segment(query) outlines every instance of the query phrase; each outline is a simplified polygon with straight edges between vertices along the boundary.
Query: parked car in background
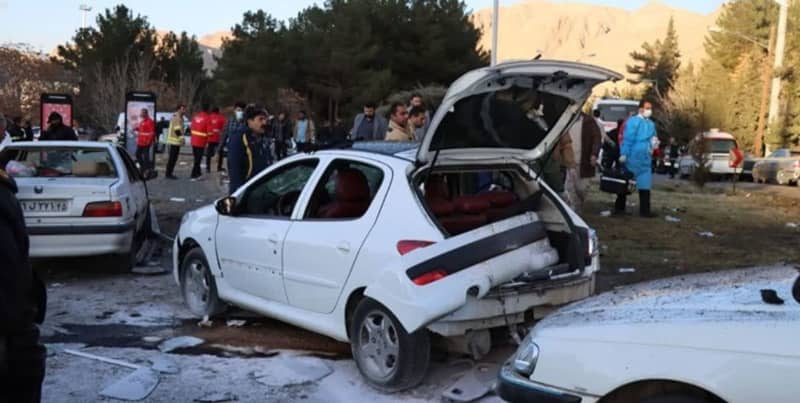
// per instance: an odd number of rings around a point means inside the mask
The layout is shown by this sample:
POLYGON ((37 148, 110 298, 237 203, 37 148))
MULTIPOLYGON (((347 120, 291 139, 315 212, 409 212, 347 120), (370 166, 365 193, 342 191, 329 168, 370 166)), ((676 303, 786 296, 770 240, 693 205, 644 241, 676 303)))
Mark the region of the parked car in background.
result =
POLYGON ((709 403, 796 402, 800 393, 800 383, 793 381, 800 372, 800 350, 797 339, 800 332, 800 301, 792 301, 792 286, 798 272, 790 267, 716 273, 662 280, 609 292, 566 307, 537 324, 500 371, 498 394, 509 402, 652 403, 709 403), (787 300, 783 305, 768 304, 762 300, 761 291, 772 290, 787 300))
POLYGON ((330 150, 296 154, 275 164, 214 205, 191 211, 183 219, 173 247, 174 275, 190 311, 199 317, 218 314, 228 302, 349 343, 357 366, 369 384, 387 392, 413 387, 424 378, 430 358, 430 333, 461 341, 462 351, 479 357, 491 348, 490 329, 514 325, 592 293, 599 264, 598 242, 593 230, 529 168, 547 154, 573 120, 596 84, 623 76, 605 69, 578 63, 539 60, 505 63, 468 72, 451 85, 420 144, 377 143, 355 143, 359 150, 330 150), (389 150, 369 149, 374 144, 389 150))
POLYGON ((744 160, 742 164, 742 170, 740 176, 740 180, 751 180, 754 166, 760 159, 748 151, 744 156, 744 160))
POLYGON ((38 141, 15 143, 7 149, 18 151, 17 158, 8 164, 7 171, 15 180, 19 188, 17 196, 21 204, 30 238, 30 257, 65 257, 116 254, 122 259, 121 267, 130 268, 135 264, 150 222, 149 201, 144 181, 127 152, 109 143, 91 142, 38 141))
POLYGON ((618 120, 625 120, 633 114, 637 114, 639 109, 639 102, 634 100, 604 98, 604 99, 597 100, 593 106, 593 111, 600 111, 600 116, 599 118, 606 132, 616 129, 618 120))
POLYGON ((753 181, 759 183, 776 183, 782 185, 798 184, 800 180, 800 150, 794 151, 787 149, 779 149, 754 164, 752 172, 753 181))
POLYGON ((712 129, 708 132, 705 132, 691 141, 688 147, 689 153, 680 157, 678 161, 678 168, 679 174, 682 178, 686 178, 690 176, 696 168, 697 164, 690 152, 695 148, 702 146, 704 151, 703 158, 706 162, 706 166, 711 174, 719 177, 732 175, 737 173, 741 173, 741 168, 736 169, 729 166, 730 156, 730 151, 738 146, 735 137, 728 133, 722 132, 717 129, 712 129), (698 144, 698 141, 702 141, 702 145, 698 144))

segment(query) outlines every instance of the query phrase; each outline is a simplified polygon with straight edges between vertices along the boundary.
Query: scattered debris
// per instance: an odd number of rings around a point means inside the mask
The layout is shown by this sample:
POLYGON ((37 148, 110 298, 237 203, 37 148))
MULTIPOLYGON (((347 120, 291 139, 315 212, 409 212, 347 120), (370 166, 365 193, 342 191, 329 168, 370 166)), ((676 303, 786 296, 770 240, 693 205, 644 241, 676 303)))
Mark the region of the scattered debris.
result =
POLYGON ((203 203, 204 201, 204 199, 195 199, 195 202, 199 203, 203 203))
POLYGON ((636 269, 634 268, 619 268, 618 271, 620 273, 632 273, 636 272, 636 269))
POLYGON ((230 392, 213 392, 203 396, 199 398, 194 399, 195 402, 206 403, 217 403, 234 401, 238 401, 238 397, 230 392))
POLYGON ((63 286, 63 283, 54 283, 49 286, 52 288, 58 288, 63 286))
POLYGON ((744 196, 747 198, 751 197, 751 193, 748 193, 744 196))
POLYGON ((179 164, 181 166, 185 166, 189 164, 185 161, 180 161, 179 164))
POLYGON ((609 210, 605 210, 599 213, 603 217, 610 217, 612 214, 613 213, 609 210))
POLYGON ((212 327, 213 325, 213 321, 210 320, 208 315, 205 315, 201 321, 196 325, 199 327, 212 327))
POLYGON ((242 327, 246 324, 246 320, 229 320, 226 322, 226 326, 231 327, 242 327))
POLYGON ((784 300, 779 297, 774 289, 764 289, 760 290, 762 301, 769 304, 780 305, 784 304, 784 300))
POLYGON ((481 363, 477 365, 471 370, 467 372, 454 383, 450 386, 446 388, 442 395, 443 401, 448 402, 471 402, 481 398, 490 392, 493 388, 498 370, 497 365, 481 363))
POLYGON ((105 357, 95 355, 71 349, 63 349, 62 351, 68 354, 102 362, 109 364, 125 367, 132 369, 137 369, 141 368, 141 366, 130 363, 123 361, 105 357))
POLYGON ((673 208, 672 211, 676 213, 686 213, 687 211, 687 209, 683 207, 676 207, 678 208, 673 208))
POLYGON ((178 349, 194 347, 204 343, 204 340, 193 336, 180 336, 173 338, 169 339, 159 344, 158 349, 163 352, 170 352, 178 349))
POLYGON ((664 217, 667 222, 677 223, 681 222, 681 219, 670 215, 668 215, 664 217))
POLYGON ((175 197, 171 197, 168 201, 180 203, 184 203, 186 200, 185 198, 175 197))
POLYGON ((116 381, 102 390, 99 395, 115 399, 134 401, 145 399, 156 387, 160 380, 157 373, 151 369, 143 367, 139 367, 136 371, 116 381))
POLYGON ((143 341, 147 343, 157 343, 161 342, 164 338, 159 336, 146 336, 142 338, 143 341))
POLYGON ((791 228, 800 228, 800 223, 788 222, 787 224, 786 222, 786 227, 791 228))
POLYGON ((252 375, 257 382, 266 386, 279 387, 283 387, 321 380, 331 374, 333 370, 326 362, 318 358, 312 357, 285 357, 280 356, 270 360, 276 361, 274 366, 270 365, 270 370, 261 370, 255 371, 252 375))
POLYGON ((712 238, 716 235, 712 232, 708 231, 701 231, 703 232, 698 232, 698 235, 701 237, 708 238, 712 238))
POLYGON ((133 273, 145 275, 152 275, 163 274, 168 273, 168 270, 160 266, 153 266, 147 265, 149 266, 137 266, 132 269, 133 273))
POLYGON ((179 373, 180 369, 177 363, 166 355, 157 355, 149 359, 152 369, 161 373, 171 374, 175 374, 179 373))

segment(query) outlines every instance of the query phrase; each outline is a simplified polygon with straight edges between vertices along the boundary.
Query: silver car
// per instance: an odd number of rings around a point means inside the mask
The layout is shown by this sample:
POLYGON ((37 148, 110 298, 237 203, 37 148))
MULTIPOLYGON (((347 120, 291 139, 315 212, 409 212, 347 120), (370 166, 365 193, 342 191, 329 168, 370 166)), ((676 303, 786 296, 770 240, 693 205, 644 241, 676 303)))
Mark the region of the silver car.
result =
POLYGON ((765 158, 755 163, 752 174, 754 182, 761 183, 776 183, 780 185, 786 185, 797 184, 800 180, 800 151, 795 151, 783 148, 775 151, 765 158))

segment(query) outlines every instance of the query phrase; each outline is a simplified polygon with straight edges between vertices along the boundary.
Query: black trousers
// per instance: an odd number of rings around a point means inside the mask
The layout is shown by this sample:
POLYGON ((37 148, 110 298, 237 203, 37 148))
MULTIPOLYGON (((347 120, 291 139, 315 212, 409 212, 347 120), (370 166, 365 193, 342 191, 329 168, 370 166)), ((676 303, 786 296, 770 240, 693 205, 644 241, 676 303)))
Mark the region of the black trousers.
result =
POLYGON ((0 334, 0 402, 37 403, 41 401, 41 388, 45 373, 46 350, 39 342, 39 329, 33 322, 20 328, 15 329, 5 334, 0 334))
POLYGON ((168 159, 166 169, 166 176, 173 176, 174 169, 177 162, 179 156, 180 146, 178 145, 168 145, 168 159))
POLYGON ((137 162, 139 162, 142 171, 146 171, 152 168, 151 164, 150 153, 150 146, 137 146, 135 155, 137 162))
MULTIPOLYGON (((211 171, 211 161, 216 152, 219 143, 209 143, 207 144, 206 153, 206 168, 208 173, 212 172, 211 171)), ((218 172, 219 170, 219 164, 218 166, 218 172)))
POLYGON ((191 178, 196 178, 202 175, 201 163, 205 152, 205 147, 193 147, 193 156, 194 158, 192 171, 191 178))
POLYGON ((285 140, 280 140, 276 139, 275 144, 275 156, 277 161, 278 161, 286 157, 287 150, 287 146, 285 140))
POLYGON ((677 160, 675 159, 670 158, 670 164, 671 162, 669 173, 671 178, 674 178, 677 172, 677 168, 676 164, 677 160))
POLYGON ((217 168, 218 172, 224 171, 223 170, 223 163, 225 156, 225 148, 221 142, 218 152, 217 168))

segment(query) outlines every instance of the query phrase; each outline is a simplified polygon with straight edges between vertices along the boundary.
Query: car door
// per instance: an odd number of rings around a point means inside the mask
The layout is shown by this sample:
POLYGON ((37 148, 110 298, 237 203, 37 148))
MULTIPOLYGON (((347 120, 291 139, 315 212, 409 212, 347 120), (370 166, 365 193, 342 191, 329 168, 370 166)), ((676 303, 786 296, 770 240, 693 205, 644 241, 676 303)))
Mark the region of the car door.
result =
POLYGON ((128 189, 123 188, 119 190, 122 201, 131 212, 136 222, 137 228, 141 228, 141 225, 145 222, 148 206, 148 199, 146 187, 144 180, 135 164, 126 151, 121 147, 117 147, 117 152, 124 168, 125 175, 120 175, 127 178, 127 185, 123 184, 128 189))
POLYGON ((237 202, 232 215, 220 215, 216 232, 216 244, 220 267, 226 282, 239 291, 262 298, 283 303, 287 301, 282 278, 283 245, 286 234, 292 224, 291 218, 298 200, 312 177, 318 164, 318 158, 307 158, 275 168, 236 193, 237 202))
POLYGON ((333 310, 361 248, 377 219, 392 178, 391 169, 375 160, 355 158, 333 158, 317 182, 304 210, 289 229, 284 245, 284 269, 283 278, 289 305, 319 313, 328 313, 333 310))

